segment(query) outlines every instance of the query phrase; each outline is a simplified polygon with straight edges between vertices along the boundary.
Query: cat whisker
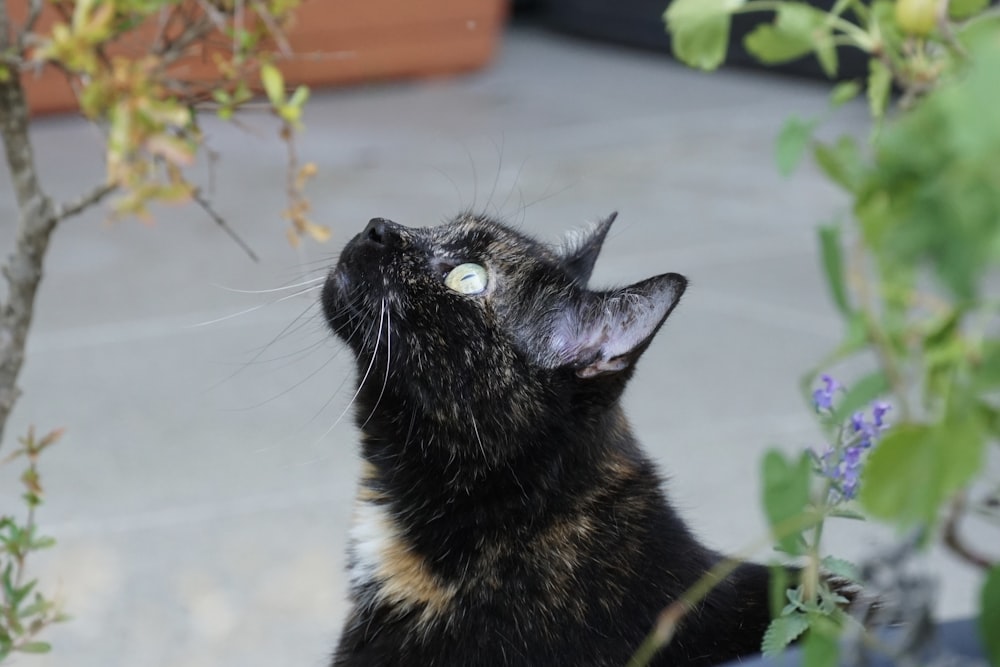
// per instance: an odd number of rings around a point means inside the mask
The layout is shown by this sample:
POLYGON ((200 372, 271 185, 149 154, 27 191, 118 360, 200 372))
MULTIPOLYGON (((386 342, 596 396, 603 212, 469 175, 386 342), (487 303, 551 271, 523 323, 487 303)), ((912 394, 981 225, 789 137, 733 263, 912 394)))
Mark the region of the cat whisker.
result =
POLYGON ((474 413, 470 408, 469 413, 470 420, 472 424, 474 433, 475 433, 483 459, 486 460, 487 456, 486 449, 483 442, 479 432, 478 426, 475 417, 474 413))
MULTIPOLYGON (((391 330, 391 309, 385 307, 385 299, 383 296, 383 309, 386 314, 386 334, 385 338, 386 342, 386 370, 382 388, 378 397, 369 415, 360 428, 364 428, 375 414, 384 395, 388 382, 391 363, 391 343, 392 339, 391 330)), ((378 353, 378 343, 377 341, 374 354, 378 353)))
POLYGON ((321 440, 326 437, 340 422, 355 403, 366 383, 377 358, 377 353, 381 338, 382 332, 382 325, 386 310, 385 298, 382 299, 378 324, 378 332, 371 359, 364 375, 359 383, 358 388, 348 404, 344 410, 333 423, 320 437, 321 440))
MULTIPOLYGON (((350 379, 350 375, 346 375, 339 385, 336 389, 307 423, 310 423, 317 419, 326 409, 337 395, 339 395, 344 386, 350 379)), ((365 321, 357 314, 358 323, 347 338, 349 342, 360 330, 365 321)), ((375 327, 374 320, 369 327, 369 331, 375 327)), ((365 334, 367 339, 369 334, 365 334)))
POLYGON ((256 404, 238 409, 240 411, 257 409, 287 394, 300 386, 322 371, 331 363, 336 359, 339 354, 339 349, 327 358, 325 362, 319 365, 303 378, 285 389, 263 400, 256 404))
POLYGON ((325 275, 305 280, 295 284, 274 288, 259 290, 249 290, 229 287, 221 284, 213 283, 211 285, 216 288, 229 292, 241 294, 250 294, 255 295, 276 293, 298 288, 308 285, 313 285, 326 279, 325 275))
MULTIPOLYGON (((505 143, 503 135, 501 133, 501 142, 499 147, 494 139, 492 142, 497 153, 497 165, 494 179, 491 191, 489 195, 486 203, 483 208, 484 212, 488 211, 492 203, 498 187, 503 164, 503 156, 505 143)), ((502 215, 500 209, 494 207, 494 210, 498 216, 502 215)))
POLYGON ((322 285, 313 285, 307 288, 267 303, 258 305, 229 315, 191 325, 187 328, 198 328, 212 325, 251 313, 261 309, 308 293, 322 288, 322 285))
POLYGON ((317 302, 312 302, 304 309, 276 335, 267 343, 261 347, 250 359, 242 364, 239 368, 209 387, 209 391, 213 390, 226 383, 232 380, 247 369, 258 363, 261 358, 268 349, 286 336, 304 326, 306 322, 313 319, 316 315, 306 316, 310 311, 317 307, 317 302))

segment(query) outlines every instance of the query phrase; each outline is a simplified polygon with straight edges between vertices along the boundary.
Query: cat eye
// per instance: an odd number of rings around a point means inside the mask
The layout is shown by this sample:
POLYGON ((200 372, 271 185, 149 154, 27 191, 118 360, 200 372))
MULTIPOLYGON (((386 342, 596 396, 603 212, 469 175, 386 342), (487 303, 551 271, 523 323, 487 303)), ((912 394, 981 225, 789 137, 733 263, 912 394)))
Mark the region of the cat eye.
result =
POLYGON ((445 286, 461 294, 470 295, 480 294, 486 290, 487 284, 487 272, 484 267, 473 263, 464 263, 452 269, 445 277, 445 286))

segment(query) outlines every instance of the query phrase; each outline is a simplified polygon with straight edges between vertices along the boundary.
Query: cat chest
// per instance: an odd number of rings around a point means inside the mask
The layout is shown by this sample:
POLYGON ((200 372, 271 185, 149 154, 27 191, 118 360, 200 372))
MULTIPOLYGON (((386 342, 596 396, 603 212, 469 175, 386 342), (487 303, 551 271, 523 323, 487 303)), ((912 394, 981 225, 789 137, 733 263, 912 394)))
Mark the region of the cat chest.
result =
POLYGON ((361 496, 355 503, 352 526, 349 535, 349 572, 352 588, 364 606, 383 604, 402 610, 419 609, 421 622, 430 622, 450 611, 458 592, 458 585, 445 581, 432 570, 424 557, 416 552, 403 536, 398 525, 385 505, 361 496))
POLYGON ((590 603, 607 609, 617 606, 620 593, 616 586, 601 586, 602 577, 592 578, 588 567, 601 559, 590 549, 594 528, 587 517, 556 523, 528 541, 511 540, 485 549, 462 569, 462 578, 446 578, 433 569, 425 556, 413 549, 386 504, 370 494, 362 492, 355 503, 349 550, 349 575, 356 600, 363 609, 383 605, 401 611, 416 611, 419 624, 430 624, 437 620, 465 616, 477 601, 510 606, 510 616, 535 615, 582 620, 590 603))

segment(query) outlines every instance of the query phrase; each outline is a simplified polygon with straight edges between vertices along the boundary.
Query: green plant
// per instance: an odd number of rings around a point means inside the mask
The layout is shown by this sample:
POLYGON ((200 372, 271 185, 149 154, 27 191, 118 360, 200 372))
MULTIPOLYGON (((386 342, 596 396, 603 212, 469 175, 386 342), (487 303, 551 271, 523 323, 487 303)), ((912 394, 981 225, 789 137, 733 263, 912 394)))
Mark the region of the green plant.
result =
POLYGON ((0 662, 15 652, 28 653, 42 653, 50 651, 50 645, 36 638, 47 626, 68 618, 59 610, 59 605, 39 591, 37 579, 28 579, 27 572, 28 557, 33 553, 52 546, 55 542, 52 538, 39 535, 35 521, 35 510, 42 502, 44 493, 38 468, 38 459, 42 452, 59 440, 62 431, 53 431, 38 440, 31 429, 19 442, 20 446, 0 461, 0 466, 24 458, 27 465, 20 477, 24 490, 22 497, 26 509, 24 519, 13 515, 0 514, 0 662))
MULTIPOLYGON (((281 121, 280 137, 288 147, 287 208, 282 215, 290 222, 289 240, 297 244, 303 236, 323 241, 328 235, 326 228, 309 220, 304 185, 316 172, 315 164, 299 165, 293 141, 309 91, 301 87, 288 96, 278 63, 292 54, 283 34, 301 0, 0 0, 0 135, 18 213, 16 245, 1 269, 8 289, 0 301, 0 439, 20 392, 17 385, 51 234, 65 220, 111 198, 112 218, 149 217, 152 204, 194 202, 254 257, 233 229, 213 210, 205 192, 189 178, 188 169, 205 150, 199 112, 209 112, 225 120, 253 101, 256 88, 266 91, 266 107, 281 121), (48 194, 36 167, 30 133, 31 121, 23 84, 36 69, 57 68, 76 93, 81 113, 104 135, 105 174, 81 174, 91 181, 76 199, 59 203, 48 194), (14 21, 12 9, 24 8, 23 20, 14 21), (192 65, 210 61, 210 75, 192 65)), ((35 509, 42 499, 36 464, 38 454, 56 440, 56 433, 36 441, 31 433, 8 458, 26 457, 29 465, 22 481, 27 487, 28 519, 21 521, 4 511, 0 516, 0 660, 13 651, 46 651, 48 645, 36 638, 41 630, 63 617, 25 575, 25 562, 29 554, 51 543, 36 534, 35 509)))
MULTIPOLYGON (((990 276, 1000 265, 1000 118, 993 112, 1000 104, 1000 13, 985 0, 838 0, 828 12, 796 0, 674 0, 664 14, 676 57, 690 65, 711 71, 725 60, 733 14, 768 11, 773 18, 756 26, 744 39, 745 49, 763 64, 775 64, 813 55, 830 78, 839 75, 839 48, 858 48, 870 56, 866 80, 836 83, 830 97, 833 110, 866 90, 873 126, 867 142, 846 135, 828 143, 813 137, 821 119, 788 119, 776 143, 778 169, 789 174, 808 151, 826 176, 849 196, 851 216, 818 226, 823 271, 831 298, 844 322, 843 341, 816 368, 826 368, 850 358, 872 355, 876 362, 869 374, 857 380, 830 414, 830 425, 839 425, 861 406, 882 395, 891 395, 895 426, 872 452, 861 479, 859 506, 870 517, 893 524, 925 545, 936 538, 984 572, 979 625, 992 664, 1000 665, 1000 555, 981 554, 960 535, 959 523, 971 511, 1000 525, 1000 481, 986 478, 985 456, 1000 434, 1000 303, 990 291, 990 276)), ((823 494, 815 496, 814 467, 806 458, 790 462, 772 451, 764 462, 766 505, 773 528, 793 516, 814 516, 806 527, 774 531, 780 547, 797 555, 807 554, 804 582, 791 589, 808 598, 809 577, 821 566, 836 573, 839 567, 819 558, 818 541, 808 539, 823 527, 823 494)), ((804 659, 811 666, 833 664, 843 621, 837 607, 820 596, 808 615, 796 612, 797 599, 775 620, 766 649, 775 650, 806 632, 804 659)), ((802 382, 808 394, 818 371, 810 371, 802 382)))

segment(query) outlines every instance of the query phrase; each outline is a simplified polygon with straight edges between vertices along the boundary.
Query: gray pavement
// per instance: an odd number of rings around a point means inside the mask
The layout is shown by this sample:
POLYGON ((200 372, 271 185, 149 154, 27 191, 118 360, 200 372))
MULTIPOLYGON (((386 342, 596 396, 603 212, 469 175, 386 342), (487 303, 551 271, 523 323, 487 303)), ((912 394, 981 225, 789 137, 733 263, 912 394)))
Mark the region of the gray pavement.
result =
MULTIPOLYGON (((798 377, 838 340, 839 325, 818 275, 813 225, 843 212, 845 201, 808 166, 787 182, 772 167, 773 138, 787 114, 819 114, 826 105, 823 85, 744 72, 695 73, 657 54, 618 49, 522 27, 509 29, 496 64, 481 73, 449 80, 358 87, 313 95, 300 151, 321 169, 310 190, 316 218, 335 230, 330 244, 291 249, 278 214, 283 206, 283 151, 266 116, 249 116, 249 132, 206 122, 219 161, 211 174, 216 207, 263 258, 254 265, 196 208, 160 208, 153 228, 134 221, 108 226, 97 211, 67 223, 56 234, 23 376, 24 394, 7 433, 66 426, 67 437, 42 463, 49 495, 39 519, 59 546, 36 560, 37 572, 75 618, 48 635, 56 647, 50 656, 17 658, 14 665, 91 667, 322 666, 333 646, 345 608, 344 546, 357 465, 354 428, 343 414, 353 391, 346 355, 328 336, 315 305, 317 292, 294 285, 320 276, 346 240, 375 215, 414 225, 434 224, 468 206, 497 213, 546 239, 617 209, 621 213, 595 273, 595 283, 624 283, 669 270, 688 274, 693 286, 645 358, 625 400, 636 431, 670 476, 669 493, 705 540, 721 549, 739 550, 763 535, 757 471, 761 451, 773 444, 793 450, 820 440, 797 392, 798 377)), ((67 197, 95 182, 101 173, 99 138, 85 123, 68 118, 39 121, 34 134, 46 184, 67 197)), ((975 607, 973 576, 948 556, 933 554, 922 565, 946 577, 940 605, 944 616, 967 614, 975 607)), ((831 550, 848 557, 859 557, 887 538, 876 526, 846 525, 829 530, 831 550)), ((866 113, 860 104, 839 112, 826 131, 862 131, 866 113)), ((5 175, 0 184, 1 242, 10 248, 13 201, 5 175)), ((0 496, 6 507, 16 483, 11 470, 0 474, 0 496)))

